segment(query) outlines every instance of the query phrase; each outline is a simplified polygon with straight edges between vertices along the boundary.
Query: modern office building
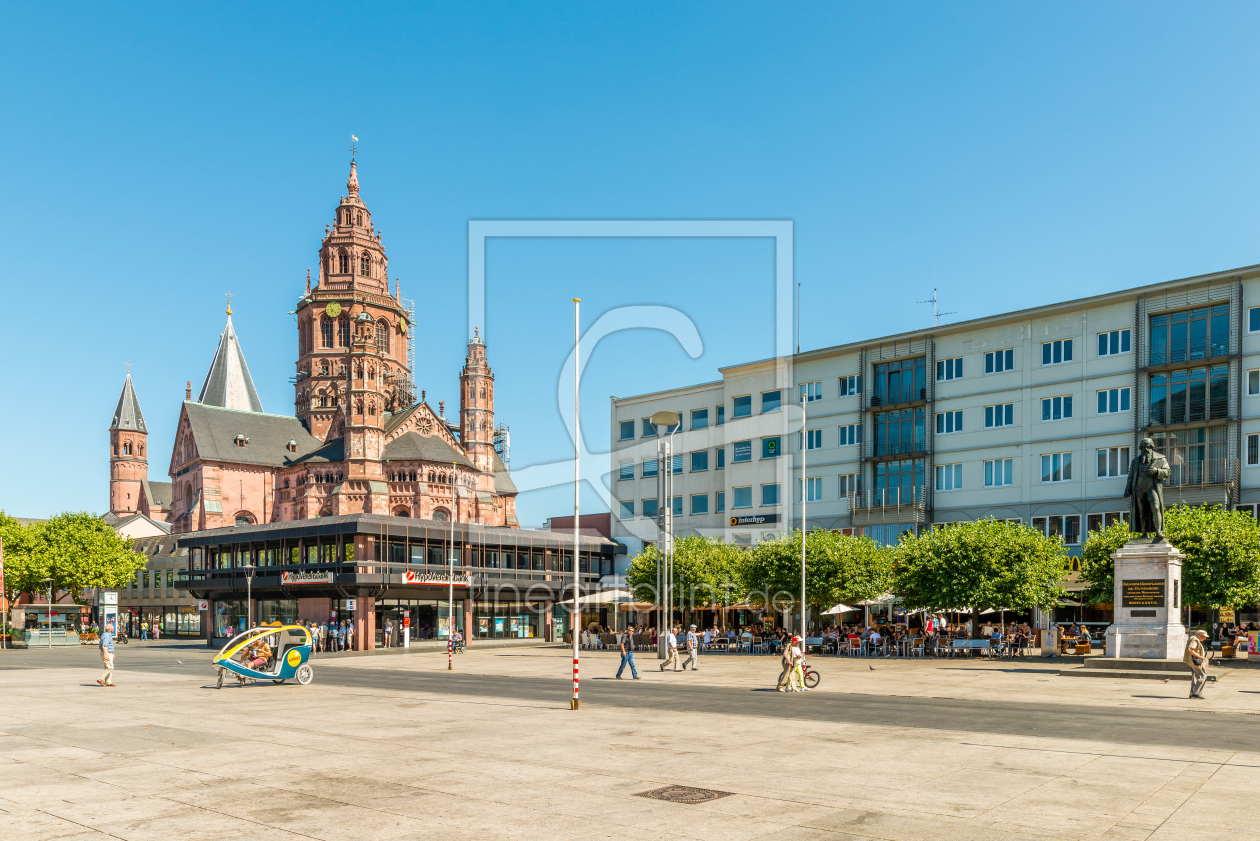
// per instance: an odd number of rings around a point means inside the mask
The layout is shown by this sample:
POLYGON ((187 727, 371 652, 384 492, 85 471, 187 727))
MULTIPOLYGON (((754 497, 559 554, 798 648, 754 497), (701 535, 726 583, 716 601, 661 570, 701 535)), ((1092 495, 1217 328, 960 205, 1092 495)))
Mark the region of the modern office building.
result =
POLYGON ((1129 462, 1141 439, 1149 436, 1174 469, 1166 488, 1166 503, 1209 503, 1253 509, 1260 500, 1260 265, 883 337, 723 368, 717 381, 612 401, 613 539, 628 545, 631 555, 655 536, 658 470, 672 470, 675 532, 715 534, 748 545, 800 525, 803 498, 810 527, 850 530, 890 544, 904 531, 988 517, 1020 521, 1062 538, 1076 553, 1089 530, 1128 514, 1124 490, 1129 462), (656 431, 647 419, 663 408, 681 413, 680 428, 669 433, 674 453, 669 466, 657 464, 656 431))

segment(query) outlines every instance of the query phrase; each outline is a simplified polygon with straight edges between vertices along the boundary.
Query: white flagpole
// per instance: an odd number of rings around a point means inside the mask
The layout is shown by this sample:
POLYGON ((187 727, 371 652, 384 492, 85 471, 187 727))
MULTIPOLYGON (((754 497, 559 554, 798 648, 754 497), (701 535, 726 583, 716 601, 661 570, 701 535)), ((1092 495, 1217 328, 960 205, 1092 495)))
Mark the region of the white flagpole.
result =
POLYGON ((574 445, 575 449, 574 508, 573 528, 574 532, 574 565, 573 574, 574 614, 575 620, 571 631, 573 646, 573 693, 571 701, 571 709, 576 710, 580 708, 579 687, 579 658, 580 594, 579 580, 580 556, 579 520, 580 516, 580 441, 579 392, 580 366, 579 362, 580 326, 579 316, 580 308, 580 299, 574 298, 574 338, 575 342, 574 359, 575 363, 574 374, 575 395, 574 400, 574 445))

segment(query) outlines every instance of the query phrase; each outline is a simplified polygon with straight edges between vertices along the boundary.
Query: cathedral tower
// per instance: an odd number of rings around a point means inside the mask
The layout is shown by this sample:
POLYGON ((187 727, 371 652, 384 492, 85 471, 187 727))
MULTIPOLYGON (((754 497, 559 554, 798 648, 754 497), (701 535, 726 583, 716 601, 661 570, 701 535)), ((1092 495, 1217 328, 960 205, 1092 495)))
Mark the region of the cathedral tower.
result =
POLYGON ((145 453, 147 438, 147 430, 129 372, 128 373, 109 429, 111 450, 110 469, 110 512, 116 515, 132 514, 138 510, 142 483, 147 477, 147 458, 145 453))
MULTIPOLYGON (((381 358, 378 375, 386 386, 386 403, 392 411, 411 404, 406 332, 411 327, 397 296, 390 294, 387 261, 379 230, 375 228, 369 211, 360 198, 356 162, 352 159, 346 195, 341 198, 331 226, 327 226, 319 251, 319 279, 313 290, 308 276, 306 290, 297 307, 299 342, 295 389, 295 412, 315 437, 325 441, 341 404, 346 377, 345 362, 364 327, 370 328, 372 343, 381 358)), ((351 412, 346 411, 347 427, 351 412)))
POLYGON ((494 473, 494 378, 487 361, 484 342, 479 336, 479 328, 475 328, 474 338, 469 342, 465 365, 461 373, 461 441, 468 458, 479 470, 494 473))

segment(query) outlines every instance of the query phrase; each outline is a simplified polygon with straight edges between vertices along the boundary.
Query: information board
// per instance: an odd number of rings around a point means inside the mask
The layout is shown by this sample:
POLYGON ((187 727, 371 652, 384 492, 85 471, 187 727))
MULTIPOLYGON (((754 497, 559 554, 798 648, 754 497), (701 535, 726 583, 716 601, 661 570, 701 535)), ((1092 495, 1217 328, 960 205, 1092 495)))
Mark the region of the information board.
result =
POLYGON ((1122 607, 1164 607, 1166 600, 1166 582, 1162 579, 1143 579, 1139 580, 1125 580, 1121 582, 1122 607))

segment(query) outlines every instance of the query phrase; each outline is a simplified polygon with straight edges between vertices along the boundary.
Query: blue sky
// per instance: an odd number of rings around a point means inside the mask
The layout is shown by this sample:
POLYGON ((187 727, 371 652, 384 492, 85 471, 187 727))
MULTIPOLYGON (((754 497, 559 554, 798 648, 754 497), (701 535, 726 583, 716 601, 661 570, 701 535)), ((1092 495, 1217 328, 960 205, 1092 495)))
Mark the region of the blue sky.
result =
MULTIPOLYGON (((150 477, 163 480, 186 379, 199 389, 223 323, 224 291, 234 292, 235 323, 266 410, 291 414, 295 300, 346 181, 350 134, 358 135, 361 186, 405 293, 418 301, 417 379, 432 400, 455 402, 466 337, 467 222, 473 219, 792 219, 796 270, 806 302, 800 343, 809 349, 928 325, 932 286, 959 319, 1259 262, 1256 153, 1260 7, 1250 4, 523 4, 254 4, 89 6, 85 4, 6 5, 0 140, 7 200, 0 282, 10 319, 0 337, 9 375, 0 428, 8 447, 0 464, 0 508, 25 517, 108 506, 108 424, 129 360, 150 432, 150 477)), ((607 449, 608 398, 717 378, 717 367, 771 355, 773 251, 766 240, 565 240, 492 242, 487 263, 487 335, 500 419, 513 427, 513 468, 565 459, 571 451, 556 399, 556 382, 572 336, 571 297, 584 298, 584 323, 621 304, 668 304, 698 324, 705 352, 694 360, 659 332, 623 332, 600 343, 583 378, 583 428, 593 450, 607 449)), ((524 523, 571 512, 571 488, 522 496, 524 523)))

